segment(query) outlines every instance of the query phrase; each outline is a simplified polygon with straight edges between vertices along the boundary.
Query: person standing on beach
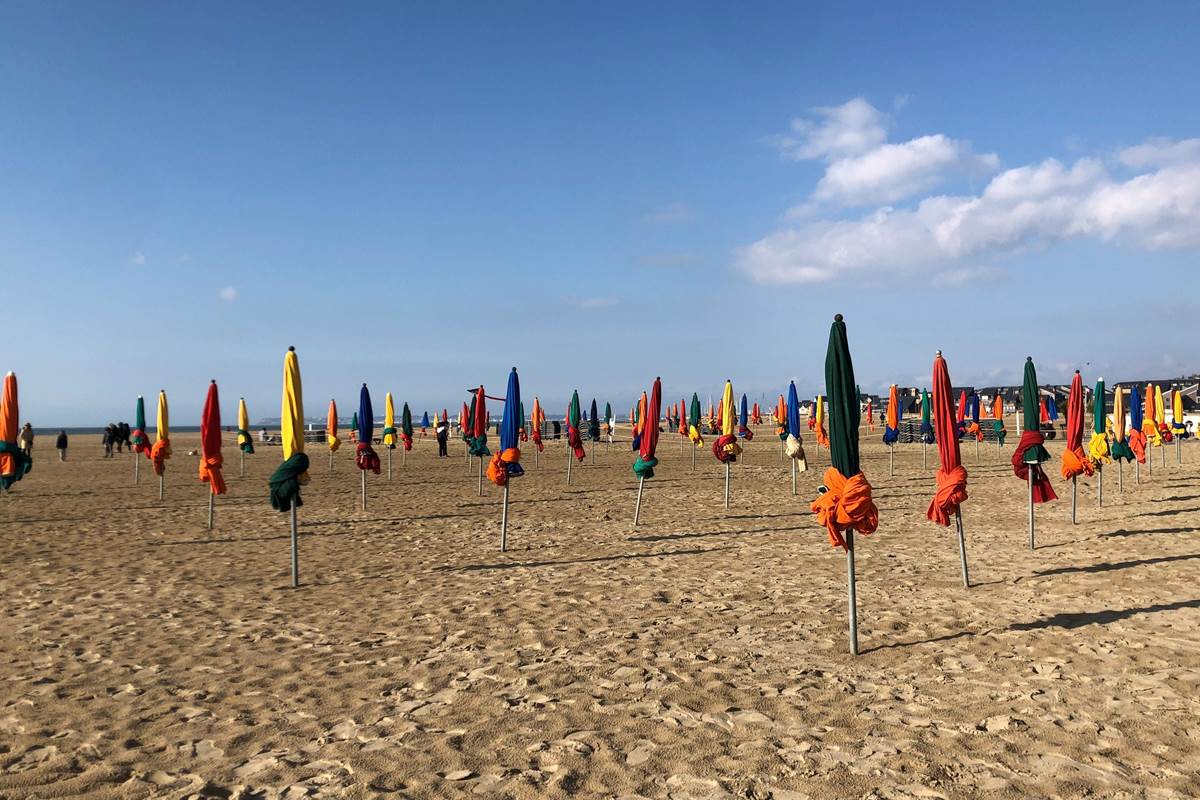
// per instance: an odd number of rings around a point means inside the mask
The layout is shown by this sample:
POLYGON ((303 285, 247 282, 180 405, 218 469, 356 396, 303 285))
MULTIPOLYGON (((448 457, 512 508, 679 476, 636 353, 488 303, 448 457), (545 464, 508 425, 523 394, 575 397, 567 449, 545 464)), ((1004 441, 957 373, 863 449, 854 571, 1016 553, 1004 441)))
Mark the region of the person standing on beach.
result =
POLYGON ((32 454, 34 439, 34 433, 31 424, 27 422, 22 429, 18 437, 20 449, 28 456, 32 454))
POLYGON ((440 419, 435 430, 436 439, 438 444, 438 453, 439 457, 448 457, 447 445, 449 433, 448 421, 444 419, 440 419))
POLYGON ((57 437, 55 445, 60 457, 60 462, 65 462, 67 453, 68 443, 68 436, 64 430, 61 430, 57 437))
POLYGON ((132 451, 131 432, 131 426, 126 422, 119 423, 118 452, 122 452, 122 447, 132 451))
POLYGON ((114 425, 110 423, 106 426, 102 435, 102 442, 104 446, 104 458, 111 458, 113 454, 113 442, 115 435, 114 425))

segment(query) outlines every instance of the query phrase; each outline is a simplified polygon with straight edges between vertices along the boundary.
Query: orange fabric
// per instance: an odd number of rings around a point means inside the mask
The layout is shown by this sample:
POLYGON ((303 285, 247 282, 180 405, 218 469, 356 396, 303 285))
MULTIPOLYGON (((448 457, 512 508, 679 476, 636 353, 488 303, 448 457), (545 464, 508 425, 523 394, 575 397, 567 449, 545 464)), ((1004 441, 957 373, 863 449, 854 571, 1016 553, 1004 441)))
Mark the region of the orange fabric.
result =
POLYGON ((828 448, 829 446, 829 442, 828 435, 825 429, 822 425, 818 424, 815 428, 816 439, 819 445, 828 448))
POLYGON ((1094 467, 1092 461, 1085 453, 1082 447, 1075 450, 1064 450, 1062 457, 1062 465, 1061 472, 1064 479, 1069 480, 1074 477, 1084 474, 1090 476, 1094 474, 1094 467))
POLYGON ((971 421, 966 428, 966 433, 973 435, 978 441, 982 442, 984 439, 984 434, 979 424, 971 421))
POLYGON ((1141 463, 1146 463, 1146 458, 1147 438, 1143 431, 1130 428, 1127 438, 1129 446, 1133 451, 1138 462, 1141 463))
MULTIPOLYGON (((18 393, 16 376, 11 374, 5 376, 3 384, 3 398, 0 402, 0 439, 14 447, 17 445, 19 420, 18 393)), ((10 476, 17 473, 17 461, 15 456, 7 452, 0 452, 0 475, 10 476)))
POLYGON ((961 464, 948 472, 941 469, 936 472, 936 491, 927 511, 927 518, 942 526, 949 526, 951 514, 958 511, 960 505, 968 498, 967 491, 967 472, 961 464))
POLYGON ((163 475, 165 470, 165 460, 169 459, 171 455, 170 439, 161 439, 156 441, 151 450, 150 457, 152 461, 153 468, 156 475, 163 475))
POLYGON ((827 491, 819 496, 811 505, 811 509, 816 515, 819 523, 826 527, 832 545, 847 548, 842 532, 852 528, 857 532, 866 535, 874 532, 878 525, 878 510, 871 498, 871 486, 861 472, 848 479, 835 468, 826 469, 823 479, 827 491))
POLYGON ((992 415, 994 419, 1000 420, 1003 419, 1003 400, 1001 396, 997 395, 993 403, 992 415))
POLYGON ((493 453, 487 468, 487 478, 496 485, 501 487, 505 486, 509 477, 506 465, 510 463, 519 463, 521 454, 519 448, 511 448, 493 453))
POLYGON ((213 456, 201 457, 199 463, 199 479, 203 482, 209 483, 213 495, 222 495, 226 493, 227 487, 222 475, 223 457, 220 453, 213 456))

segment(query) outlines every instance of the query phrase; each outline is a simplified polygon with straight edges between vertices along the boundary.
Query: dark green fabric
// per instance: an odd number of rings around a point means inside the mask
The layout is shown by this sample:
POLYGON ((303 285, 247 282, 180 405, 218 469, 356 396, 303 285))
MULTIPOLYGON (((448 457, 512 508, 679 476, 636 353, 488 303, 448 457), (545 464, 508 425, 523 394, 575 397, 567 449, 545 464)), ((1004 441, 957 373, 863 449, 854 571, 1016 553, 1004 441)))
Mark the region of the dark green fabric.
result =
POLYGON ((1107 432, 1105 407, 1105 385, 1103 380, 1098 380, 1095 385, 1094 393, 1093 414, 1093 432, 1097 434, 1104 434, 1107 432))
POLYGON ((825 378, 828 401, 827 416, 829 423, 828 433, 832 466, 849 479, 860 472, 858 432, 861 411, 855 400, 856 386, 852 362, 849 350, 845 323, 838 314, 831 327, 825 365, 825 378))
POLYGON ((14 442, 0 441, 0 453, 8 453, 13 456, 15 464, 15 471, 12 475, 0 476, 0 486, 6 491, 32 470, 32 459, 14 442))
MULTIPOLYGON (((1023 432, 1040 432, 1039 393, 1035 366, 1031 358, 1027 358, 1025 365, 1022 395, 1023 413, 1024 417, 1022 421, 1023 432)), ((1026 464, 1040 464, 1050 460, 1050 455, 1043 445, 1039 444, 1026 449, 1021 460, 1026 464)))
POLYGON ((612 415, 611 404, 606 402, 604 420, 607 426, 608 421, 612 419, 612 415))
POLYGON ((1023 432, 1032 431, 1040 431, 1039 393, 1035 365, 1030 357, 1025 361, 1022 395, 1022 403, 1023 413, 1022 428, 1023 432))
POLYGON ((931 424, 931 399, 928 390, 922 390, 921 415, 921 421, 922 425, 931 424))
POLYGON ((633 464, 633 471, 635 475, 640 478, 652 478, 654 475, 654 469, 659 463, 658 459, 653 457, 645 461, 639 456, 633 464))
MULTIPOLYGON (((387 427, 383 428, 381 435, 382 437, 386 437, 390 435, 394 437, 397 435, 397 430, 394 426, 392 427, 387 427)), ((389 449, 395 449, 395 444, 390 444, 385 446, 389 449)))
POLYGON ((411 412, 407 402, 403 406, 401 418, 401 429, 406 436, 411 440, 413 435, 413 424, 411 412))
POLYGON ((1006 432, 1002 420, 996 420, 993 424, 993 428, 997 437, 999 444, 1004 445, 1006 437, 1006 432))
POLYGON ((518 430, 524 430, 526 427, 526 419, 524 410, 523 401, 519 405, 519 411, 518 430))
POLYGON ((353 413, 352 421, 349 429, 357 434, 359 427, 358 419, 358 415, 357 411, 353 413))
POLYGON ((1126 461, 1134 461, 1135 455, 1127 441, 1123 440, 1113 442, 1110 447, 1110 455, 1115 460, 1122 459, 1126 461))
POLYGON ((299 477, 308 470, 310 463, 306 453, 300 452, 283 462, 272 474, 269 479, 271 505, 277 510, 283 512, 289 511, 294 503, 296 509, 302 506, 299 477))
POLYGON ((474 414, 475 416, 474 402, 468 404, 468 411, 466 427, 462 429, 461 433, 463 441, 469 445, 471 441, 474 428, 474 414))
POLYGON ((695 427, 699 432, 701 421, 701 405, 697 394, 693 393, 689 409, 689 427, 695 427))
POLYGON ((469 452, 472 457, 487 457, 491 455, 490 451, 487 445, 488 438, 486 433, 478 437, 467 437, 467 443, 469 448, 469 452))
POLYGON ((241 451, 247 454, 254 454, 254 450, 252 438, 248 430, 242 429, 238 429, 237 432, 238 437, 244 437, 244 440, 240 446, 241 451))
POLYGON ((580 424, 581 416, 580 402, 577 389, 573 394, 569 407, 568 414, 568 424, 572 427, 578 429, 580 424))
POLYGON ((137 429, 145 430, 146 426, 144 400, 142 397, 138 397, 136 403, 134 428, 137 429))

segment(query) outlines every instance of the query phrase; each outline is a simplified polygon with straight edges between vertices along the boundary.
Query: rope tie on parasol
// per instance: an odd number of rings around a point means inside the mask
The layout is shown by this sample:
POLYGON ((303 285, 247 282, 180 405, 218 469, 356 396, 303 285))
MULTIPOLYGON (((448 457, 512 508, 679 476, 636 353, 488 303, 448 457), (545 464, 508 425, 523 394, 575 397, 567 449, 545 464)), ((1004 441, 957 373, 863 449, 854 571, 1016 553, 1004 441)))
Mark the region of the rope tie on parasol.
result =
POLYGON ((1162 438, 1158 428, 1152 420, 1146 419, 1143 423, 1143 432, 1146 442, 1146 446, 1161 446, 1162 438))
POLYGON ((222 473, 223 457, 220 453, 210 456, 201 456, 199 463, 199 478, 202 482, 209 483, 213 495, 224 495, 227 489, 222 473))
POLYGON ((743 426, 739 425, 738 436, 746 440, 747 441, 751 441, 753 438, 753 432, 747 426, 743 426))
POLYGON ((798 471, 802 472, 807 471, 808 467, 801 437, 785 434, 784 445, 784 451, 786 455, 796 461, 798 471))
POLYGON ((155 442, 150 452, 150 456, 155 474, 160 476, 164 474, 165 468, 165 461, 170 458, 172 453, 169 438, 163 438, 155 442))
POLYGON ((825 490, 811 505, 811 509, 816 515, 819 523, 827 529, 832 547, 848 548, 841 533, 852 528, 858 533, 869 535, 878 528, 878 510, 871 498, 871 486, 862 471, 847 479, 837 468, 830 467, 823 475, 825 490))
POLYGON ((1033 503, 1040 503, 1058 499, 1051 483, 1041 466, 1050 457, 1043 445, 1046 438, 1038 431, 1024 431, 1021 436, 1011 460, 1015 476, 1022 480, 1027 480, 1031 469, 1033 478, 1033 503), (1037 463, 1026 463, 1024 459, 1027 452, 1032 450, 1037 459, 1037 463))
POLYGON ((524 469, 519 463, 521 455, 520 448, 507 448, 499 451, 492 455, 487 468, 487 478, 498 487, 504 487, 510 478, 521 477, 524 473, 524 469))
MULTIPOLYGON (((1111 462, 1110 450, 1106 434, 1100 433, 1093 433, 1089 442, 1088 453, 1093 466, 1099 466, 1111 462)), ((1091 469, 1087 473, 1091 475, 1091 469)))
POLYGON ((966 426, 965 432, 974 436, 976 440, 982 442, 984 438, 984 434, 979 424, 973 421, 966 426))
POLYGON ((293 506, 297 508, 302 506, 300 487, 308 482, 309 458, 304 452, 298 452, 280 464, 268 480, 270 491, 270 498, 272 507, 281 512, 288 512, 293 506))
POLYGON ((927 511, 927 518, 942 526, 949 526, 953 514, 957 512, 961 504, 968 499, 967 488, 968 473, 961 464, 949 471, 939 468, 936 473, 936 491, 927 511))
MULTIPOLYGON (((149 437, 142 428, 135 428, 131 433, 130 441, 133 451, 139 454, 143 454, 150 458, 152 450, 152 445, 149 437)), ((239 436, 243 432, 239 431, 239 436)))
POLYGON ((237 431, 237 443, 242 452, 249 454, 254 454, 253 440, 248 430, 240 428, 237 431))
POLYGON ((360 441, 357 445, 356 452, 356 464, 360 470, 366 471, 369 470, 375 474, 379 474, 381 470, 380 458, 369 442, 360 441))
POLYGON ((1167 423, 1163 422, 1159 426, 1159 431, 1161 439, 1164 443, 1169 443, 1173 441, 1173 435, 1171 430, 1167 423))
POLYGON ((398 429, 393 426, 389 426, 382 429, 382 443, 389 449, 395 449, 398 429))

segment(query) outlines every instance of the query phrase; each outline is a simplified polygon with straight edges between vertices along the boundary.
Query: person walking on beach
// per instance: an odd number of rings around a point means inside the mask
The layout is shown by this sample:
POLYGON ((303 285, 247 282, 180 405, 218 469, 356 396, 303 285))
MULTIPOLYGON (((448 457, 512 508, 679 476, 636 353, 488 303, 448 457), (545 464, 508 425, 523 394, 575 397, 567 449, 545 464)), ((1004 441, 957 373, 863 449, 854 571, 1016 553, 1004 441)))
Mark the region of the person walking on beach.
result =
POLYGON ((126 422, 119 423, 118 438, 118 452, 123 452, 122 448, 132 450, 131 435, 131 426, 126 422))
POLYGON ((111 423, 105 427, 102 437, 102 442, 104 446, 104 458, 111 458, 113 455, 113 446, 115 435, 115 426, 111 423))
POLYGON ((60 430, 55 445, 60 457, 60 462, 65 462, 67 453, 68 443, 68 436, 64 430, 60 430))
POLYGON ((436 438, 438 445, 438 453, 439 457, 448 457, 447 445, 449 434, 449 429, 447 421, 443 419, 439 421, 435 431, 436 438))
POLYGON ((19 433, 19 448, 29 457, 32 453, 34 438, 34 433, 31 424, 27 422, 19 433))

